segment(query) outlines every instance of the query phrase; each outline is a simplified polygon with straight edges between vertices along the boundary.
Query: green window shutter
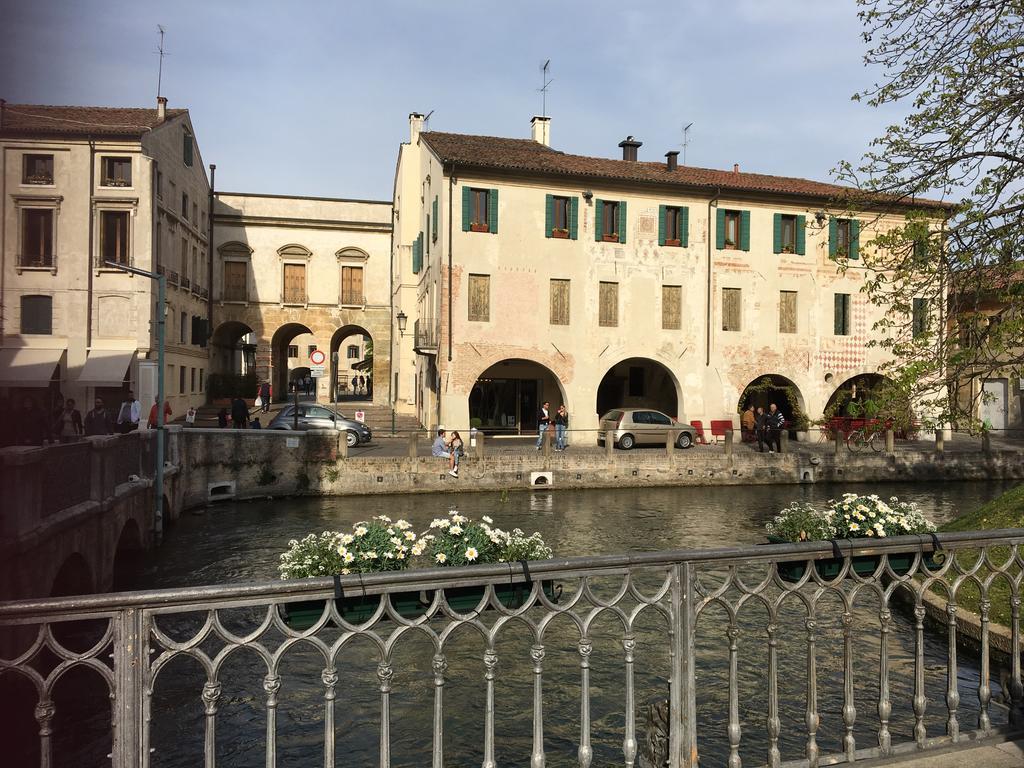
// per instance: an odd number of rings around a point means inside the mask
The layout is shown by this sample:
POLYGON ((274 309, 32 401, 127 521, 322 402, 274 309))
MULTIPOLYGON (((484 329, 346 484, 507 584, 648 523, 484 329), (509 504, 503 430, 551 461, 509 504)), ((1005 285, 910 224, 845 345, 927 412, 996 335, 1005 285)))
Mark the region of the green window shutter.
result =
POLYGON ((420 272, 422 264, 422 233, 413 241, 412 252, 412 270, 414 274, 418 274, 420 272))
POLYGON ((462 191, 462 227, 463 231, 470 231, 471 226, 471 188, 463 186, 462 191))
POLYGON ((830 258, 835 258, 837 251, 837 229, 838 225, 836 217, 829 217, 829 245, 828 254, 830 258))
POLYGON ((725 210, 720 208, 716 212, 716 248, 722 251, 725 247, 725 210))
POLYGON ((773 252, 779 255, 782 251, 782 215, 779 213, 773 213, 773 252))
POLYGON ((438 221, 439 201, 437 196, 435 196, 432 205, 432 239, 436 242, 438 234, 438 221))
POLYGON ((600 199, 596 199, 595 208, 595 241, 602 242, 603 218, 603 209, 604 201, 600 199))
POLYGON ((621 244, 626 244, 627 206, 626 201, 621 201, 618 208, 619 214, 618 230, 619 242, 621 244))
POLYGON ((741 211, 740 230, 740 241, 739 245, 741 250, 746 251, 750 251, 750 212, 746 210, 741 211))
POLYGON ((554 225, 554 196, 551 194, 546 194, 545 199, 545 237, 551 238, 554 225))
POLYGON ((498 189, 490 189, 488 197, 488 216, 489 232, 492 234, 498 234, 498 189))
POLYGON ((834 335, 842 335, 843 329, 843 294, 834 294, 834 335))
POLYGON ((858 220, 855 219, 850 221, 850 237, 849 258, 852 260, 859 259, 859 244, 860 224, 858 220))
POLYGON ((570 198, 569 225, 569 231, 570 239, 574 240, 578 239, 578 216, 579 198, 577 197, 570 198))
POLYGON ((688 207, 682 207, 680 210, 679 230, 681 246, 684 247, 688 247, 688 207))
POLYGON ((663 205, 659 205, 658 222, 658 242, 659 246, 664 246, 666 242, 665 226, 666 222, 666 212, 667 206, 663 205))
POLYGON ((805 215, 798 215, 796 218, 796 253, 799 255, 805 255, 806 247, 805 239, 806 217, 805 215))

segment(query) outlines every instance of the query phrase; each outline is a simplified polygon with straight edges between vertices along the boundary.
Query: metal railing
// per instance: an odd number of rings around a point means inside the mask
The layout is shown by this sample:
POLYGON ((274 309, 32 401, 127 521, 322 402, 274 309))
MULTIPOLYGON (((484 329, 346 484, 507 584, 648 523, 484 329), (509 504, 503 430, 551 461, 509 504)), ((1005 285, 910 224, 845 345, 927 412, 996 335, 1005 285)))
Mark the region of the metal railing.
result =
POLYGON ((47 254, 33 254, 19 253, 17 257, 17 262, 16 266, 26 268, 43 268, 52 269, 56 267, 56 254, 52 252, 47 254))
POLYGON ((339 303, 343 305, 358 306, 362 306, 366 303, 364 295, 362 293, 349 291, 343 291, 341 294, 339 303))
POLYGON ((764 763, 774 767, 794 758, 812 766, 966 744, 981 736, 1017 733, 1023 690, 1018 652, 998 683, 992 682, 992 615, 1007 615, 1009 648, 1019 648, 1024 529, 884 539, 658 552, 442 569, 52 599, 0 605, 0 626, 26 650, 0 660, 0 673, 18 673, 34 685, 38 743, 40 765, 50 765, 56 710, 53 687, 71 667, 95 671, 112 703, 113 767, 150 766, 151 755, 171 751, 177 759, 212 767, 225 739, 263 752, 270 767, 291 730, 316 722, 323 736, 304 762, 389 766, 397 744, 404 764, 414 754, 430 755, 434 768, 449 764, 637 764, 638 753, 657 741, 637 718, 641 703, 668 687, 665 755, 644 755, 649 764, 684 766, 764 763), (961 663, 961 601, 977 605, 977 662, 961 663), (88 651, 64 645, 57 625, 99 620, 88 651), (239 715, 239 675, 248 675, 259 691, 239 715), (930 608, 945 619, 933 629, 925 628, 930 608), (288 706, 300 706, 301 718, 289 717, 288 706))
POLYGON ((433 321, 429 319, 422 321, 418 319, 414 323, 414 347, 418 350, 436 350, 438 347, 438 331, 433 321))

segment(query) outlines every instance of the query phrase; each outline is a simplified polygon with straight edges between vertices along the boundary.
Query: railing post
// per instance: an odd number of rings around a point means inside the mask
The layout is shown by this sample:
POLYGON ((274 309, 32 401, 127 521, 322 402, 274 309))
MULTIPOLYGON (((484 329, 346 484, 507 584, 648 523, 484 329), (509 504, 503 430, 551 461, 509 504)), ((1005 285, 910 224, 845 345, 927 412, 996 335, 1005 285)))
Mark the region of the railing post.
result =
POLYGON ((992 450, 991 443, 991 438, 989 430, 986 429, 981 432, 981 443, 982 451, 986 454, 990 454, 992 450))
POLYGON ((938 453, 944 453, 944 437, 942 428, 935 431, 935 451, 938 453))
POLYGON ((609 429, 605 434, 605 442, 606 456, 611 460, 613 456, 614 447, 614 443, 613 432, 609 429))
POLYGON ((134 768, 145 765, 143 739, 145 726, 143 701, 145 693, 144 676, 144 666, 148 659, 148 644, 143 625, 142 610, 131 608, 122 609, 112 620, 114 624, 113 727, 112 768, 134 768))
POLYGON ((550 457, 551 452, 552 434, 554 428, 552 424, 549 424, 542 434, 541 438, 542 440, 543 456, 546 458, 550 457))
POLYGON ((836 457, 840 455, 845 436, 842 430, 837 428, 834 432, 834 441, 833 452, 836 457))
POLYGON ((789 454, 789 433, 787 429, 781 429, 779 435, 780 438, 779 443, 779 452, 783 454, 789 454))
POLYGON ((418 433, 414 431, 409 434, 408 441, 408 458, 417 458, 418 454, 418 433))
POLYGON ((687 561, 675 566, 671 590, 671 597, 673 622, 670 641, 671 665, 669 734, 670 741, 669 768, 698 768, 696 733, 695 649, 694 644, 696 621, 693 565, 687 561))
POLYGON ((336 454, 339 459, 347 459, 349 456, 348 435, 348 431, 340 431, 336 430, 337 438, 337 447, 336 454))
POLYGON ((673 456, 675 444, 675 438, 677 433, 675 433, 670 429, 666 434, 665 449, 668 457, 670 460, 673 456))
POLYGON ((481 458, 485 457, 484 432, 478 431, 475 438, 476 445, 475 443, 474 453, 476 458, 481 458))
POLYGON ((893 428, 887 428, 885 432, 885 453, 890 456, 894 455, 894 444, 895 436, 893 428))
POLYGON ((726 458, 731 465, 734 451, 734 433, 732 429, 727 429, 725 432, 724 449, 726 458))

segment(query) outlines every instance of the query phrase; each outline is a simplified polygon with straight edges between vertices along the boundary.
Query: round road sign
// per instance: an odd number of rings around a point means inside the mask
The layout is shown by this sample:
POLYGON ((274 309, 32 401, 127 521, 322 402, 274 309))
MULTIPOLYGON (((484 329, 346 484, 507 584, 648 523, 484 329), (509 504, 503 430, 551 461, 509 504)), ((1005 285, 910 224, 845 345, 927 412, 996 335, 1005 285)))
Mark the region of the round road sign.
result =
POLYGON ((324 352, 320 350, 314 350, 309 354, 309 358, 310 362, 314 365, 323 365, 325 361, 326 357, 324 352))

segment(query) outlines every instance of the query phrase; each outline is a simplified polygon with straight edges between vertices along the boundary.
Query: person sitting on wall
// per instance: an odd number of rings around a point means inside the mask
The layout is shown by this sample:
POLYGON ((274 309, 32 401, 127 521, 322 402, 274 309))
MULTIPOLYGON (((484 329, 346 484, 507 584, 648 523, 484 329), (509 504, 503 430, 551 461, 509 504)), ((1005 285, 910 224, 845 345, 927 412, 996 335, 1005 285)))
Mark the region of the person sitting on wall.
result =
POLYGON ((448 459, 450 468, 448 474, 454 477, 458 478, 458 452, 449 445, 445 438, 446 431, 442 428, 438 428, 436 437, 432 445, 432 456, 448 459))

